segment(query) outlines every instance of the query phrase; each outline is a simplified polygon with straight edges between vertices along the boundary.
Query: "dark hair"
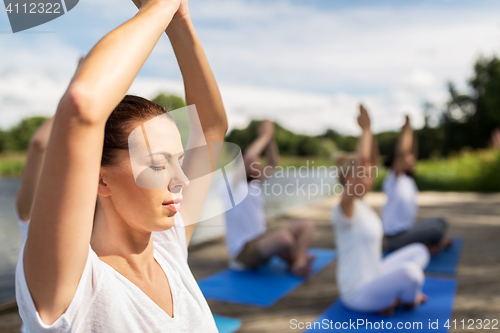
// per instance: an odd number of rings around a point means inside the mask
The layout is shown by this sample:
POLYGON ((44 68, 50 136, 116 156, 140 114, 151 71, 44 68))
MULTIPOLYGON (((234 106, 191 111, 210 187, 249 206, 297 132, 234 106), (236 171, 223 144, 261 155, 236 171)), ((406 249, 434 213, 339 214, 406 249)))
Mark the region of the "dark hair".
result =
POLYGON ((143 122, 160 115, 167 114, 172 119, 165 108, 153 102, 141 97, 132 95, 126 95, 123 99, 113 111, 106 122, 105 129, 105 133, 102 157, 101 162, 101 166, 110 166, 116 163, 117 150, 128 150, 128 137, 133 129, 136 122, 143 122))
POLYGON ((396 152, 392 151, 385 157, 384 164, 384 166, 389 169, 393 169, 392 168, 395 158, 395 153, 396 152))
MULTIPOLYGON (((392 152, 385 158, 384 165, 387 169, 392 169, 396 157, 396 153, 395 152, 392 152)), ((405 173, 408 176, 412 178, 414 178, 414 171, 412 170, 406 170, 405 173)))

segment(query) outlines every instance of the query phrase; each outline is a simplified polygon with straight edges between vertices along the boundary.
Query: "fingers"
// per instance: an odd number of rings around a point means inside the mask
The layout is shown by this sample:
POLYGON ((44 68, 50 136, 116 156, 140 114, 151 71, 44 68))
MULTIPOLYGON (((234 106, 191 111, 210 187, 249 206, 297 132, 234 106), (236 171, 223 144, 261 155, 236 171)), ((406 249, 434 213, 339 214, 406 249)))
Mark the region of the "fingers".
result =
POLYGON ((370 119, 369 118, 369 115, 367 110, 362 103, 359 107, 360 111, 360 116, 366 118, 370 119))
POLYGON ((363 104, 360 104, 359 109, 360 109, 360 113, 362 114, 366 113, 367 115, 367 111, 363 104))
POLYGON ((80 56, 80 59, 79 57, 77 68, 80 67, 85 57, 84 56, 80 56))
POLYGON ((141 6, 141 2, 138 0, 132 0, 135 5, 139 10, 141 6))
POLYGON ((85 58, 84 56, 80 56, 80 58, 79 58, 77 66, 75 72, 79 69, 82 63, 85 58))

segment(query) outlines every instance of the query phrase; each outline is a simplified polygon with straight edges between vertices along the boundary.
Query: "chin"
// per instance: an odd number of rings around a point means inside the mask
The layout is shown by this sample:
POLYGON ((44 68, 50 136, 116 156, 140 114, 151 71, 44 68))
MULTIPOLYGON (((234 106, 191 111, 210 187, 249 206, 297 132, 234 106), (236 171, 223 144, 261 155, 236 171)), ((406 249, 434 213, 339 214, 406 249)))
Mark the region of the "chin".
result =
POLYGON ((172 228, 175 222, 174 216, 170 216, 166 217, 163 217, 157 221, 156 222, 152 228, 154 230, 150 230, 156 232, 164 231, 168 230, 172 228))
POLYGON ((413 178, 414 176, 414 169, 412 168, 413 169, 408 169, 405 173, 406 175, 413 178))

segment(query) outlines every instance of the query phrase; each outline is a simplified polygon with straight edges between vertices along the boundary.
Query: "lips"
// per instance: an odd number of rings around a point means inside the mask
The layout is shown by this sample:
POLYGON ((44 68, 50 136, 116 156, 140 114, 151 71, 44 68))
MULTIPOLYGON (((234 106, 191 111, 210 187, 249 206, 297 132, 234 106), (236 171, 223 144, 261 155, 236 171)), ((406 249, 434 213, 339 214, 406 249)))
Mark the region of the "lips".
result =
POLYGON ((181 211, 180 210, 182 198, 183 197, 177 198, 176 198, 172 200, 166 201, 162 203, 162 206, 175 212, 181 211))

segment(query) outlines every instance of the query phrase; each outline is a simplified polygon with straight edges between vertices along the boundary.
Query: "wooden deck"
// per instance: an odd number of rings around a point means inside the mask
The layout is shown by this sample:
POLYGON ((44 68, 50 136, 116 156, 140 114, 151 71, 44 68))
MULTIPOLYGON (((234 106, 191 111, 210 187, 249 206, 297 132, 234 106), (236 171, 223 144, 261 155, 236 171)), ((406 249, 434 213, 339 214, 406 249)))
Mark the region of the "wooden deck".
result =
MULTIPOLYGON (((471 193, 447 193, 425 192, 420 194, 419 201, 420 206, 419 217, 444 216, 450 224, 449 234, 462 237, 464 241, 458 273, 458 290, 454 306, 453 317, 458 321, 472 319, 500 319, 500 194, 486 195, 471 193)), ((301 321, 312 321, 339 296, 335 281, 335 261, 271 308, 267 309, 209 301, 213 313, 242 319, 243 324, 239 332, 284 332, 299 331, 290 329, 290 319, 301 321)), ((314 205, 295 209, 284 216, 269 221, 269 229, 276 229, 294 219, 309 218, 316 221, 316 230, 312 247, 334 248, 333 235, 329 220, 331 208, 337 202, 337 198, 328 198, 314 205)), ((191 248, 189 262, 196 279, 210 275, 226 267, 227 255, 223 239, 191 248)), ((0 308, 0 332, 17 332, 21 323, 15 307, 11 306, 6 309, 0 308)), ((378 210, 383 205, 384 196, 376 192, 365 199, 378 210)), ((471 330, 457 330, 452 332, 471 332, 471 330)))

